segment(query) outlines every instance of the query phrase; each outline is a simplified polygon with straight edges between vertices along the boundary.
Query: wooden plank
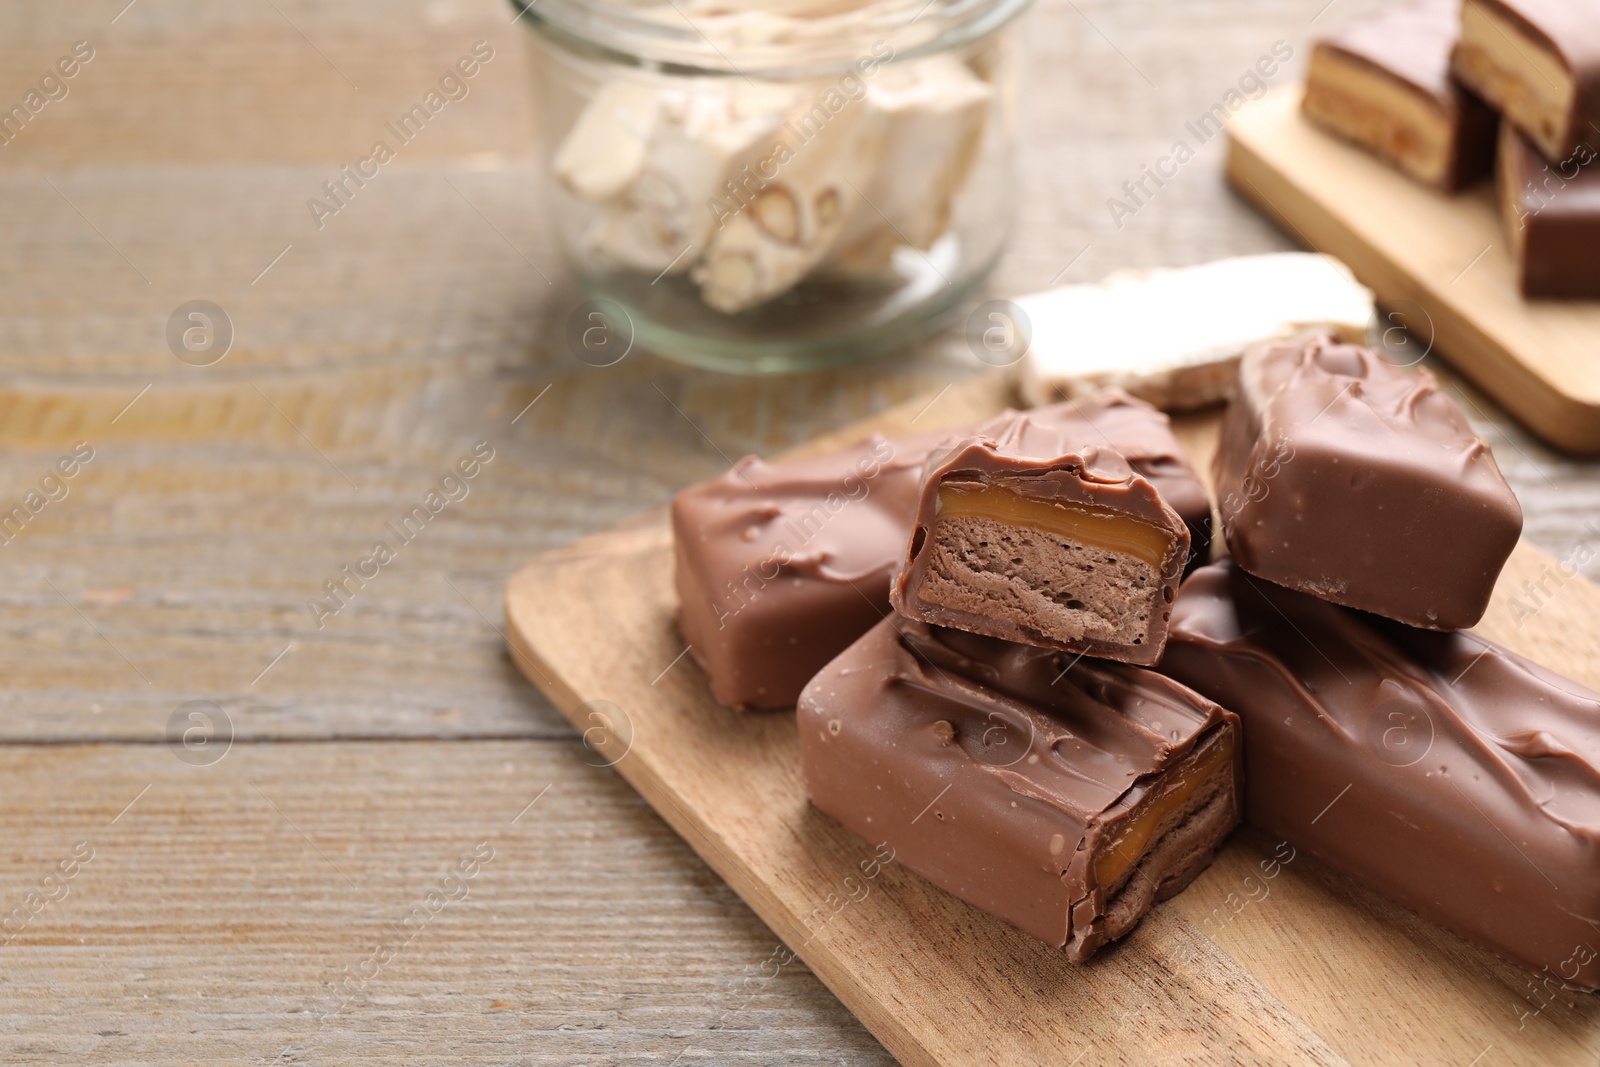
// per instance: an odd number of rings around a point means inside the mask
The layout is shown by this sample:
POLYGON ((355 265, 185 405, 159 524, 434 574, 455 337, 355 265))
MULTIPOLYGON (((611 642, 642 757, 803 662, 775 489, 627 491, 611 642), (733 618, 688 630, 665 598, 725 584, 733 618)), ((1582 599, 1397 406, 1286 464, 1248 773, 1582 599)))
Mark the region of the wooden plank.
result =
MULTIPOLYGON (((873 880, 872 847, 808 807, 801 784, 792 716, 731 713, 710 700, 703 676, 687 658, 672 620, 670 533, 660 510, 537 559, 514 575, 506 590, 509 638, 527 674, 616 767, 901 1060, 910 1064, 1066 1063, 1094 1049, 1098 1062, 1369 1062, 1466 1063, 1492 1044, 1532 1063, 1587 1064, 1600 1046, 1600 1002, 1575 995, 1547 1005, 1527 989, 1519 972, 1299 856, 1271 880, 1272 896, 1243 909, 1245 879, 1270 858, 1273 843, 1244 832, 1192 889, 1157 909, 1127 942, 1087 967, 1075 970, 1054 952, 892 866, 873 880)), ((1505 572, 1485 632, 1575 678, 1600 687, 1600 589, 1574 577, 1519 626, 1509 602, 1550 560, 1524 543, 1505 572)), ((990 381, 946 394, 939 423, 958 423, 997 407, 1005 392, 990 381)), ((1215 415, 1182 421, 1180 435, 1204 467, 1215 440, 1215 415)), ((890 412, 888 425, 903 427, 916 405, 890 412)))
POLYGON ((1313 127, 1299 113, 1300 88, 1288 85, 1241 109, 1229 125, 1230 145, 1227 173, 1233 186, 1303 243, 1343 259, 1386 307, 1398 310, 1414 333, 1430 328, 1438 351, 1545 440, 1576 454, 1600 453, 1600 328, 1600 301, 1527 301, 1517 292, 1514 266, 1488 184, 1452 199, 1422 187, 1365 153, 1313 127))
POLYGON ((19 1064, 382 1064, 526 1065, 720 1063, 756 1066, 784 1061, 798 1046, 832 1062, 891 1067, 889 1056, 618 777, 586 763, 574 744, 520 741, 238 744, 213 766, 187 766, 163 745, 0 746, 0 1062, 19 1064), (2 923, 33 891, 54 897, 21 925, 2 923), (68 878, 45 881, 82 841, 93 854, 68 878), (445 879, 482 846, 494 851, 472 878, 445 879))

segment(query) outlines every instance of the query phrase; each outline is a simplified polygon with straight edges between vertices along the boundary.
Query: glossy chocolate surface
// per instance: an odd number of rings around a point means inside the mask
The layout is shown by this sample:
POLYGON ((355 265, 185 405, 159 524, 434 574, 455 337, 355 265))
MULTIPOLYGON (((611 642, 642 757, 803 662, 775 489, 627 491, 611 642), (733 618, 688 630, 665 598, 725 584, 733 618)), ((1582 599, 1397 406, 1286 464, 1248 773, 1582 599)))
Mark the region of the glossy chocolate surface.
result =
POLYGON ((694 657, 708 673, 716 700, 739 708, 791 706, 812 675, 888 612, 888 584, 910 532, 924 460, 930 449, 946 439, 944 432, 897 440, 874 437, 854 449, 772 463, 748 456, 722 477, 681 491, 672 503, 680 629, 694 657))
MULTIPOLYGON (((870 439, 857 447, 826 455, 772 462, 747 457, 721 478, 682 490, 672 504, 680 628, 693 656, 709 674, 715 699, 735 707, 787 707, 814 673, 889 611, 888 582, 906 551, 916 513, 923 462, 931 448, 964 433, 931 432, 903 440, 870 439)), ((1119 447, 1133 466, 1151 480, 1197 535, 1195 545, 1209 545, 1210 507, 1204 487, 1180 449, 1164 413, 1113 388, 1091 396, 1051 407, 1059 420, 1075 419, 1073 434, 1119 447)))
MULTIPOLYGON (((1027 412, 1008 411, 978 428, 973 435, 929 456, 908 554, 893 582, 891 601, 902 614, 1007 639, 1141 663, 1155 662, 1164 639, 1165 616, 1190 553, 1188 525, 1118 446, 1121 440, 1148 466, 1172 464, 1174 457, 1164 454, 1154 461, 1148 439, 1156 420, 1133 418, 1135 402, 1120 396, 1115 404, 1099 404, 1093 396, 1086 402, 1068 402, 1027 412), (1118 521, 1161 532, 1162 557, 1146 565, 1154 605, 1142 636, 1124 641, 1059 639, 1041 631, 1012 600, 998 600, 985 611, 959 611, 937 606, 922 589, 935 580, 931 569, 941 547, 941 495, 951 491, 976 494, 995 488, 1032 502, 1115 515, 1118 521)), ((1086 583, 1082 601, 1105 597, 1102 574, 1076 559, 1056 579, 1048 594, 1057 600, 1077 596, 1074 580, 1086 583)), ((1030 576, 1019 573, 1000 576, 1016 584, 1005 589, 1008 596, 1030 576)), ((994 561, 982 560, 973 569, 995 567, 994 561)), ((1168 469, 1163 476, 1170 482, 1177 471, 1168 469)))
POLYGON ((806 788, 816 806, 875 844, 887 843, 900 862, 941 887, 1081 960, 1132 925, 1154 902, 1178 892, 1207 864, 1216 845, 1238 821, 1238 752, 1235 716, 1164 677, 1143 669, 1090 660, 892 616, 861 638, 806 686, 797 712, 806 788), (1202 808, 1145 848, 1143 858, 1110 885, 1100 884, 1098 862, 1126 823, 1180 771, 1207 757, 1221 759, 1202 808))
POLYGON ((1243 569, 1259 577, 1336 602, 1434 630, 1470 627, 1482 617, 1501 568, 1519 539, 1522 514, 1486 443, 1475 435, 1457 404, 1441 392, 1431 372, 1396 367, 1382 353, 1324 338, 1266 345, 1245 354, 1237 392, 1226 413, 1213 473, 1230 553, 1243 569))
POLYGON ((1423 632, 1264 583, 1225 561, 1194 573, 1180 593, 1161 670, 1239 714, 1245 734, 1246 818, 1397 902, 1514 962, 1577 989, 1600 986, 1600 696, 1474 634, 1423 632))

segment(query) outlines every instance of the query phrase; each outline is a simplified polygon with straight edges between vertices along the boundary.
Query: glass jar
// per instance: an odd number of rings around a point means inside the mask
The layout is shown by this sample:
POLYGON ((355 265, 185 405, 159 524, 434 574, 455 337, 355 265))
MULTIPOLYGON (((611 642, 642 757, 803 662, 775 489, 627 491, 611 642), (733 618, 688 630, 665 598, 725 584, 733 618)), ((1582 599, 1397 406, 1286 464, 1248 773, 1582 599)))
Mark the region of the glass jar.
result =
POLYGON ((594 304, 618 316, 637 344, 683 362, 741 372, 779 372, 852 361, 908 345, 956 315, 999 258, 1009 229, 1014 198, 1014 47, 1007 29, 1029 0, 512 0, 528 25, 552 220, 566 260, 594 304))

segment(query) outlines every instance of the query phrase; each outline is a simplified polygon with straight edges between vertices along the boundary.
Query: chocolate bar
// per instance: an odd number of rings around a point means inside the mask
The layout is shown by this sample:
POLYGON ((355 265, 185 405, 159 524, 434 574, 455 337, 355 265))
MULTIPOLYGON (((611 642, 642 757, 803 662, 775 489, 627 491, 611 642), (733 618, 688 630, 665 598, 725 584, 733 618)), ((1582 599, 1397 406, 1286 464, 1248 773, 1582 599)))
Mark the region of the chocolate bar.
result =
MULTIPOLYGON (((965 431, 929 433, 896 442, 875 437, 858 447, 829 455, 767 463, 748 457, 721 478, 682 491, 672 504, 680 628, 693 656, 709 674, 714 698, 733 707, 790 707, 808 679, 888 611, 888 581, 904 555, 916 515, 923 461, 932 448, 965 431)), ((1054 416, 1081 437, 1114 444, 1159 491, 1190 527, 1193 545, 1203 548, 1210 542, 1210 506, 1206 491, 1173 437, 1167 416, 1119 392, 1111 391, 1060 406, 1054 416)))
POLYGON ((1454 76, 1530 137, 1546 159, 1553 163, 1568 158, 1582 142, 1600 136, 1600 9, 1590 0, 1465 0, 1461 15, 1461 35, 1452 55, 1454 76))
POLYGON ((1190 536, 1185 522, 1117 449, 1085 438, 1095 421, 1066 405, 1026 413, 1008 412, 985 424, 969 438, 929 456, 917 517, 905 559, 891 587, 891 603, 902 615, 1001 638, 1136 663, 1153 663, 1160 657, 1170 606, 1189 555, 1190 536))
POLYGON ((878 624, 821 672, 803 691, 797 713, 805 785, 814 805, 875 844, 886 844, 903 864, 952 894, 1083 961, 1104 944, 1125 935, 1154 904, 1181 891, 1206 865, 1239 818, 1240 754, 1236 716, 1157 673, 891 617, 878 624))
POLYGON ((735 708, 790 706, 817 671, 888 612, 888 585, 911 529, 925 457, 948 435, 934 432, 898 441, 876 436, 854 448, 822 456, 792 459, 770 464, 752 456, 742 459, 722 477, 681 491, 672 502, 679 628, 694 658, 708 673, 714 698, 735 708))
POLYGON ((1508 959, 1577 989, 1600 987, 1600 695, 1472 634, 1422 631, 1363 615, 1259 580, 1226 562, 1200 569, 1185 582, 1174 611, 1169 642, 1160 670, 1239 714, 1245 734, 1245 819, 1401 904, 1508 959))
POLYGON ((1496 116, 1483 102, 1462 88, 1450 75, 1451 51, 1460 30, 1460 0, 1427 0, 1378 12, 1314 43, 1302 106, 1307 117, 1328 130, 1371 151, 1419 181, 1453 193, 1489 174, 1493 158, 1496 116))
POLYGON ((1417 626, 1443 630, 1472 626, 1482 617, 1501 568, 1518 540, 1523 519, 1516 498, 1502 477, 1487 444, 1473 433, 1464 415, 1427 370, 1404 371, 1375 351, 1322 338, 1261 346, 1242 359, 1237 393, 1225 414, 1213 474, 1230 553, 1246 571, 1273 582, 1417 626))
POLYGON ((1600 299, 1600 166, 1596 166, 1597 154, 1588 144, 1580 145, 1574 155, 1556 165, 1547 164, 1519 130, 1508 123, 1502 125, 1497 172, 1499 199, 1523 294, 1530 297, 1600 299))

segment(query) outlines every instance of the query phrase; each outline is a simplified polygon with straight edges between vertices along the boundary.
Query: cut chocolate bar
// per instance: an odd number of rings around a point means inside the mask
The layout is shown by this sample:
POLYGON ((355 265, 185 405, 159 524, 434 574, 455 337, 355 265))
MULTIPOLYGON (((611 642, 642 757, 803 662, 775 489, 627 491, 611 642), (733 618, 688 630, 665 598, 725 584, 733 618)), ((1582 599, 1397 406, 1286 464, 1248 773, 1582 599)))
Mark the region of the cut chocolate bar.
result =
POLYGON ((1373 618, 1254 579, 1230 563, 1198 570, 1183 586, 1174 612, 1169 646, 1160 670, 1239 714, 1247 738, 1245 819, 1420 914, 1552 981, 1589 991, 1600 985, 1600 695, 1472 634, 1427 632, 1373 618))
POLYGON ((1460 28, 1460 0, 1426 0, 1377 12, 1315 42, 1302 103, 1305 114, 1321 126, 1365 148, 1420 181, 1447 191, 1456 191, 1489 174, 1494 153, 1495 115, 1483 102, 1462 88, 1450 75, 1450 56, 1460 28))
POLYGON ((813 674, 888 612, 888 585, 911 531, 924 459, 947 435, 935 432, 900 441, 875 437, 855 449, 770 464, 748 456, 722 477, 681 491, 672 503, 680 629, 694 657, 708 673, 715 699, 738 708, 790 706, 813 674))
POLYGON ((1190 549, 1186 572, 1209 561, 1212 526, 1211 501, 1206 488, 1173 433, 1170 418, 1151 403, 1138 399, 1119 388, 1105 388, 1031 413, 1034 421, 1049 421, 1059 427, 1061 436, 1112 448, 1123 457, 1134 471, 1151 482, 1167 505, 1181 518, 1190 534, 1190 549))
POLYGON ((1555 162, 1568 158, 1581 142, 1600 136, 1600 9, 1590 0, 1465 0, 1461 16, 1461 35, 1453 53, 1452 66, 1455 76, 1528 136, 1548 161, 1555 162))
POLYGON ((1378 352, 1324 338, 1262 346, 1243 358, 1237 394, 1226 412, 1214 468, 1214 483, 1230 553, 1246 571, 1270 581, 1417 626, 1445 630, 1472 626, 1482 617, 1501 568, 1518 540, 1523 516, 1486 443, 1474 434, 1462 412, 1427 370, 1401 370, 1378 352))
MULTIPOLYGON (((792 705, 802 686, 817 670, 888 611, 887 582, 904 555, 916 515, 922 464, 930 449, 963 433, 930 433, 899 441, 876 439, 836 454, 766 463, 749 457, 718 479, 682 491, 672 505, 680 628, 697 661, 708 671, 715 699, 734 707, 780 707, 792 705)), ((1210 544, 1210 506, 1206 491, 1178 445, 1166 415, 1115 390, 1055 407, 1047 416, 1076 437, 1112 444, 1152 483, 1190 528, 1195 547, 1210 544)))
POLYGON ((1600 171, 1596 151, 1586 143, 1561 164, 1547 164, 1515 126, 1502 124, 1497 172, 1499 198, 1523 294, 1530 297, 1600 299, 1600 171))
POLYGON ((1125 935, 1154 904, 1179 892, 1208 864, 1216 848, 1239 820, 1240 747, 1235 716, 1168 679, 1144 669, 1072 658, 1062 653, 891 617, 878 624, 821 672, 804 690, 797 713, 806 789, 817 807, 875 844, 887 844, 901 863, 951 893, 1083 961, 1104 944, 1125 935))
POLYGON ((1085 419, 1065 405, 1026 413, 1008 412, 979 428, 975 435, 929 457, 915 526, 905 560, 891 587, 891 602, 902 614, 928 622, 1017 641, 1137 663, 1153 663, 1160 657, 1171 602, 1189 555, 1190 535, 1182 519, 1114 447, 1085 440, 1085 419))

